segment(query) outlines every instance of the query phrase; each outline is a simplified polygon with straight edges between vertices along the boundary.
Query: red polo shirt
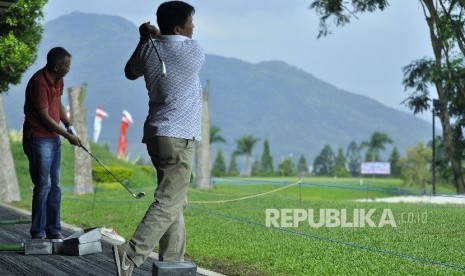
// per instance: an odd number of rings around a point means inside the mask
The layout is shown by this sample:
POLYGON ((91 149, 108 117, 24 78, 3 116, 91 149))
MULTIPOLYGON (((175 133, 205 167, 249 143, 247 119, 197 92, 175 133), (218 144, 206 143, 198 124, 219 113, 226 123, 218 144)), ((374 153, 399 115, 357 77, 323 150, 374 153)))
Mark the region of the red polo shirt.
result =
POLYGON ((45 67, 44 68, 36 72, 29 81, 25 93, 25 101, 24 108, 25 120, 23 126, 23 137, 53 137, 59 135, 48 128, 41 120, 38 113, 38 110, 44 108, 48 108, 48 115, 58 123, 60 122, 60 99, 63 92, 64 85, 63 78, 58 79, 55 83, 53 83, 50 76, 45 67))

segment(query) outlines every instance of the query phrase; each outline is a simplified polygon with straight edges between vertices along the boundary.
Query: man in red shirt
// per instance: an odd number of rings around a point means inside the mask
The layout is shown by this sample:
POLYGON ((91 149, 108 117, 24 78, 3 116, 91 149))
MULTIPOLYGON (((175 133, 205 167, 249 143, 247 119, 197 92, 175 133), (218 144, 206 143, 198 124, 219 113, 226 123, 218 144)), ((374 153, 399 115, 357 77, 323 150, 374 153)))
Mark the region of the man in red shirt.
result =
POLYGON ((73 145, 80 146, 80 140, 71 130, 71 124, 61 100, 64 86, 63 77, 69 72, 71 64, 71 56, 63 47, 56 47, 51 49, 47 55, 47 65, 42 69, 36 72, 29 81, 25 93, 25 101, 24 108, 25 120, 23 126, 23 149, 29 160, 29 172, 34 186, 32 204, 32 223, 30 231, 32 239, 62 239, 60 219, 61 193, 59 185, 60 179, 61 145, 60 135, 64 137, 73 145), (65 125, 66 129, 60 126, 60 120, 65 125))

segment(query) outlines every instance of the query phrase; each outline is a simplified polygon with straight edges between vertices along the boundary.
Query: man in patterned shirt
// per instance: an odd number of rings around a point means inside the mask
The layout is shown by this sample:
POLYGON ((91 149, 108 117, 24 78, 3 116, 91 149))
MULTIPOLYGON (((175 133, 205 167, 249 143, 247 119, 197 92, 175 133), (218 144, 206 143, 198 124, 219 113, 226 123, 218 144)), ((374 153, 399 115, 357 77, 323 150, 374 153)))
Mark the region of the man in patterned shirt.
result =
POLYGON ((131 275, 133 268, 142 265, 158 242, 160 261, 182 261, 184 256, 186 239, 183 213, 187 205, 187 192, 192 166, 194 140, 201 140, 201 126, 202 94, 199 73, 205 57, 203 50, 197 41, 192 40, 194 7, 181 1, 171 1, 160 4, 157 11, 157 21, 160 31, 155 27, 146 23, 139 28, 141 38, 134 52, 126 64, 125 71, 126 77, 131 80, 144 76, 149 98, 149 111, 144 126, 143 142, 156 169, 158 183, 155 193, 154 201, 149 207, 144 217, 130 240, 124 244, 113 247, 115 262, 117 266, 118 275, 131 275), (166 76, 162 76, 162 64, 156 53, 156 49, 166 65, 167 72, 166 76), (155 49, 150 40, 149 35, 155 38, 155 49))

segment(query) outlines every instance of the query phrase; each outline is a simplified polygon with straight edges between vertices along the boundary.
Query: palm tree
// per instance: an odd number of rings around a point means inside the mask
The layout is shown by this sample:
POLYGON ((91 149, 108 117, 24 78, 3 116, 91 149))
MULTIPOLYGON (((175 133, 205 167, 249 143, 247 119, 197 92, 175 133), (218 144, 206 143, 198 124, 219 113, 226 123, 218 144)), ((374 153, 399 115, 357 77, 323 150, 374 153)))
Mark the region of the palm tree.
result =
POLYGON ((385 144, 390 144, 394 141, 385 133, 375 132, 371 135, 370 141, 365 141, 360 144, 360 148, 367 148, 366 158, 366 161, 378 161, 381 159, 380 158, 379 154, 381 150, 385 150, 385 144))
POLYGON ((217 143, 222 142, 220 143, 225 143, 226 141, 220 134, 219 136, 220 128, 214 125, 213 124, 210 128, 210 144, 217 143))
POLYGON ((253 135, 244 135, 241 139, 237 140, 236 139, 237 144, 237 148, 235 152, 233 153, 236 155, 245 155, 246 157, 246 163, 247 175, 250 175, 250 156, 252 155, 252 151, 254 146, 259 140, 258 138, 253 137, 253 135))

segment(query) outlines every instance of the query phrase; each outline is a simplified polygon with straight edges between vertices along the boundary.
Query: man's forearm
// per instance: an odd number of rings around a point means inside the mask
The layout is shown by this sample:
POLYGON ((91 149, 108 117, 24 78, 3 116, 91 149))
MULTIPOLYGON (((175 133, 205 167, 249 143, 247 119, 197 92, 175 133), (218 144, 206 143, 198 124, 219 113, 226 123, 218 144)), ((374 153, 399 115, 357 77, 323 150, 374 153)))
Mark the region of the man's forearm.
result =
POLYGON ((66 138, 67 139, 69 139, 70 134, 49 116, 47 112, 46 114, 43 110, 40 114, 40 118, 43 123, 51 130, 56 133, 66 138))
POLYGON ((138 44, 136 48, 127 62, 124 69, 125 75, 127 79, 131 80, 135 80, 140 76, 135 75, 131 70, 131 64, 132 60, 136 57, 136 52, 137 54, 139 47, 145 42, 141 39, 138 44))
POLYGON ((64 127, 68 127, 70 124, 70 120, 67 114, 65 107, 64 108, 63 104, 60 104, 60 110, 59 108, 60 114, 60 121, 66 126, 64 127))

